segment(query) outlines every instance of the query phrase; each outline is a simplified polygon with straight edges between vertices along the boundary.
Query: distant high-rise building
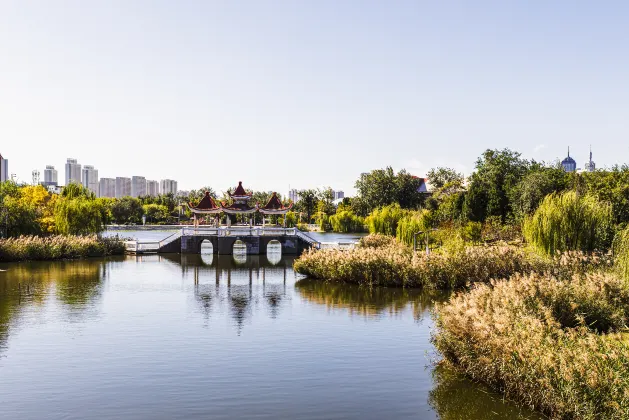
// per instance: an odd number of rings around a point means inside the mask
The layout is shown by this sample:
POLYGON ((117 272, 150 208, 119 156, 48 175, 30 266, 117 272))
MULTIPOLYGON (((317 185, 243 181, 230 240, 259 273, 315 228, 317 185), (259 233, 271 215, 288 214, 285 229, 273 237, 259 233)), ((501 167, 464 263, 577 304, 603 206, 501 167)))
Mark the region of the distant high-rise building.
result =
POLYGON ((290 189, 289 192, 288 197, 291 202, 296 203, 299 201, 299 194, 298 190, 294 189, 290 189))
POLYGON ((58 172, 55 168, 55 167, 51 165, 47 165, 44 171, 44 178, 43 185, 48 186, 52 186, 53 187, 58 185, 58 172))
POLYGON ((10 181, 10 177, 8 169, 8 160, 2 157, 1 153, 0 156, 0 182, 10 181))
POLYGON ((570 156, 570 151, 568 147, 568 155, 561 163, 562 166, 566 172, 575 172, 577 168, 577 166, 576 161, 572 158, 570 156))
POLYGON ((116 177, 115 182, 115 197, 120 198, 124 197, 131 196, 131 178, 123 177, 116 177))
POLYGON ((82 176, 81 171, 81 165, 77 163, 77 160, 72 158, 68 158, 65 167, 65 184, 66 186, 71 183, 75 183, 80 184, 82 183, 81 176, 82 176))
POLYGON ((592 158, 592 154, 591 145, 590 148, 589 160, 585 165, 585 171, 589 172, 593 172, 596 170, 596 166, 595 163, 592 158))
POLYGON ((94 166, 89 165, 85 165, 82 169, 81 174, 81 182, 84 187, 88 189, 97 196, 99 196, 99 189, 98 170, 93 167, 94 166))
POLYGON ((168 179, 165 179, 160 181, 160 193, 163 194, 171 194, 176 195, 177 193, 177 181, 168 179))
POLYGON ((160 194, 159 189, 159 182, 155 180, 147 180, 146 183, 146 195, 153 197, 155 197, 159 195, 160 194))
POLYGON ((335 200, 343 199, 345 197, 344 192, 345 191, 333 191, 334 199, 335 200))
POLYGON ((99 181, 99 197, 107 197, 112 198, 116 197, 116 179, 112 178, 101 178, 99 181))
POLYGON ((132 176, 131 185, 131 197, 137 197, 146 196, 146 192, 147 188, 146 178, 142 176, 132 176))

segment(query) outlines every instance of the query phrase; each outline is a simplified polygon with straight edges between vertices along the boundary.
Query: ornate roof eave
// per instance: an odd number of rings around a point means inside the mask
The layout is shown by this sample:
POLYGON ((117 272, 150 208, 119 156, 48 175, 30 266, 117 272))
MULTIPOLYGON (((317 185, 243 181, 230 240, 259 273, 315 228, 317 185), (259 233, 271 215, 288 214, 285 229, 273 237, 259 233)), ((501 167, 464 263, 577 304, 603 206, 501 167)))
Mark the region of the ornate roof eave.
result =
POLYGON ((219 208, 203 210, 204 209, 198 209, 192 206, 188 203, 187 203, 189 210, 194 213, 199 214, 214 214, 221 213, 223 209, 219 208))
POLYGON ((288 207, 284 207, 280 209, 269 209, 259 208, 259 212, 266 215, 270 215, 285 214, 292 209, 294 203, 290 203, 288 207))

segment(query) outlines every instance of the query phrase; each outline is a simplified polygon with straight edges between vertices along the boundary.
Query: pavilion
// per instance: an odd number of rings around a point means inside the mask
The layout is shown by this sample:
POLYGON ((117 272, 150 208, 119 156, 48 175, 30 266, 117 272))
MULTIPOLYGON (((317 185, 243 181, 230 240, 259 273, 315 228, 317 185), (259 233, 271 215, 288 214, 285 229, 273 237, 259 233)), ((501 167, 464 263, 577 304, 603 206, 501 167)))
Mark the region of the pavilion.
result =
MULTIPOLYGON (((240 181, 233 193, 228 192, 231 201, 228 205, 222 202, 218 205, 206 190, 204 198, 195 206, 191 203, 187 203, 188 207, 193 214, 195 227, 197 224, 197 216, 216 215, 215 224, 220 226, 220 220, 218 216, 222 213, 233 215, 251 215, 256 212, 260 212, 263 216, 263 227, 266 221, 264 216, 276 216, 280 215, 284 216, 283 224, 286 225, 286 213, 292 209, 292 203, 288 206, 284 206, 275 192, 264 206, 260 207, 259 203, 252 207, 249 203, 252 197, 252 193, 246 191, 240 181)), ((249 216, 249 226, 253 226, 253 218, 249 216)), ((228 217, 228 225, 231 225, 231 219, 228 217)))

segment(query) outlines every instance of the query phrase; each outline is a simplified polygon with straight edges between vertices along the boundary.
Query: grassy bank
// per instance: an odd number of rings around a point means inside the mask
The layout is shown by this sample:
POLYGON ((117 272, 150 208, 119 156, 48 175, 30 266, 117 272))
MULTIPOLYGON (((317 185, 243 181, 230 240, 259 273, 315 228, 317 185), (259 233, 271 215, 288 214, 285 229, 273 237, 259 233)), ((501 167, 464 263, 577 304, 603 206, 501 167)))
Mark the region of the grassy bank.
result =
POLYGON ((498 246, 472 246, 455 251, 435 252, 428 256, 423 253, 413 253, 409 247, 399 243, 393 238, 381 235, 370 235, 362 240, 358 248, 351 251, 326 250, 305 252, 294 264, 295 270, 312 278, 372 286, 418 287, 437 289, 455 289, 479 282, 484 283, 497 278, 505 278, 517 273, 550 273, 559 277, 569 276, 576 272, 583 272, 590 268, 608 264, 607 259, 576 253, 568 253, 552 258, 544 258, 521 247, 504 245, 498 246))
POLYGON ((0 239, 0 261, 5 262, 29 260, 45 260, 68 259, 114 255, 120 255, 124 253, 125 249, 124 244, 119 240, 115 238, 99 238, 95 235, 89 236, 68 236, 61 235, 57 236, 42 237, 34 236, 23 236, 16 238, 0 239))
POLYGON ((432 339, 446 361, 476 380, 486 383, 506 396, 545 413, 552 418, 607 419, 625 419, 629 417, 629 339, 625 329, 629 318, 629 288, 625 282, 612 274, 589 274, 576 276, 567 282, 548 276, 534 274, 526 276, 517 276, 488 285, 480 285, 470 292, 457 295, 450 302, 437 306, 437 332, 432 339))

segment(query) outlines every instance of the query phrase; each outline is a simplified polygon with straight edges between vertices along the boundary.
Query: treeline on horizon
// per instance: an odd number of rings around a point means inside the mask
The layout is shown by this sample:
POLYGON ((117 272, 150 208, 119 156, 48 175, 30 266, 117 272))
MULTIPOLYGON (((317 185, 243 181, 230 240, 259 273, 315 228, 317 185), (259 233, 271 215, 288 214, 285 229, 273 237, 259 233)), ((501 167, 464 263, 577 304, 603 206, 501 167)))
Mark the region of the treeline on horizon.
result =
MULTIPOLYGON (((569 191, 595 196, 598 200, 611 204, 614 225, 624 227, 629 221, 629 167, 625 165, 583 173, 568 173, 559 165, 524 159, 520 153, 507 149, 486 151, 477 159, 474 172, 467 178, 454 169, 443 167, 431 169, 427 175, 431 189, 429 195, 419 191, 423 180, 403 170, 396 173, 391 167, 364 172, 355 183, 357 195, 335 206, 331 188, 299 190, 299 199, 285 220, 289 227, 316 223, 323 231, 386 233, 408 243, 416 231, 443 227, 463 229, 468 236, 478 239, 485 233, 517 232, 525 218, 532 215, 547 195, 569 191)), ((142 224, 143 215, 149 224, 167 224, 190 220, 189 210, 180 206, 185 202, 198 203, 207 190, 217 200, 219 195, 210 187, 193 190, 185 198, 170 194, 153 197, 96 198, 88 189, 76 184, 68 185, 59 196, 40 186, 18 185, 9 181, 0 185, 0 231, 8 236, 62 234, 87 234, 102 231, 107 224, 142 224)), ((252 203, 266 203, 272 192, 252 192, 252 203)), ((229 196, 226 191, 219 200, 229 202, 229 196)), ((254 222, 261 223, 261 214, 254 214, 254 222)))

